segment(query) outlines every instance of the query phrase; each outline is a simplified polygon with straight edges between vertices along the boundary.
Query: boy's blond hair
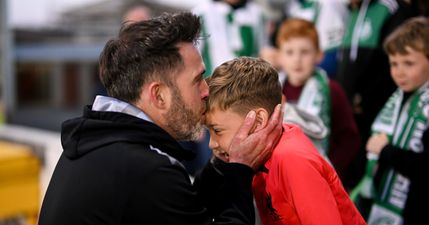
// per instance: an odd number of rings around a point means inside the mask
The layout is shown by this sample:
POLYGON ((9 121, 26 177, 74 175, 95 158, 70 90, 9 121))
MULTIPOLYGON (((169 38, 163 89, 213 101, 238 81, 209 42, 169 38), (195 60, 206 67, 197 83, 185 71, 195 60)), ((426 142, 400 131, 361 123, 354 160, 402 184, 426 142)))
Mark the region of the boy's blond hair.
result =
POLYGON ((388 36, 384 42, 384 48, 388 55, 393 55, 398 54, 404 55, 408 53, 406 49, 408 46, 414 50, 423 53, 429 60, 429 20, 424 17, 416 17, 410 19, 406 21, 402 24, 394 31, 388 36))
POLYGON ((245 57, 241 57, 226 62, 219 66, 214 70, 213 74, 207 81, 209 86, 208 111, 212 111, 216 107, 223 111, 230 109, 241 115, 245 115, 254 108, 261 107, 267 110, 271 115, 276 105, 281 103, 282 93, 280 83, 278 79, 278 72, 267 62, 259 58, 245 57))
POLYGON ((314 23, 311 22, 303 19, 294 18, 292 19, 286 19, 280 26, 279 31, 276 38, 276 43, 278 47, 280 47, 282 43, 292 38, 306 38, 310 39, 313 43, 315 48, 318 50, 320 50, 318 33, 314 23))

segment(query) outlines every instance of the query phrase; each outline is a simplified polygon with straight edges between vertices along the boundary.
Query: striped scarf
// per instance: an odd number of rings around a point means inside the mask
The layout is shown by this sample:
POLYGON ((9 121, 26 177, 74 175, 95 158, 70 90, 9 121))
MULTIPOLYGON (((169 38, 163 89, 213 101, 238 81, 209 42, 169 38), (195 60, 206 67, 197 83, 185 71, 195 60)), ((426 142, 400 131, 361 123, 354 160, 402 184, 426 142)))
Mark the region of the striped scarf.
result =
MULTIPOLYGON (((392 145, 405 150, 411 150, 417 152, 423 151, 423 144, 421 140, 423 133, 429 122, 429 81, 416 91, 402 105, 404 93, 399 89, 394 92, 378 115, 373 124, 372 129, 373 133, 386 133, 392 145)), ((369 225, 384 224, 393 224, 398 225, 402 224, 402 213, 407 199, 410 183, 409 179, 397 172, 391 168, 383 172, 381 182, 379 187, 376 191, 373 185, 374 173, 377 163, 377 158, 369 158, 367 165, 367 172, 363 180, 366 184, 366 190, 361 190, 361 194, 368 197, 371 197, 374 201, 367 221, 369 225)))
POLYGON ((327 130, 327 133, 322 140, 317 140, 317 143, 314 143, 318 148, 319 151, 326 159, 328 155, 329 145, 330 132, 331 128, 331 101, 329 85, 329 79, 325 71, 321 69, 317 68, 314 73, 310 78, 305 84, 298 100, 296 107, 301 110, 310 114, 311 115, 319 117, 321 119, 327 130))

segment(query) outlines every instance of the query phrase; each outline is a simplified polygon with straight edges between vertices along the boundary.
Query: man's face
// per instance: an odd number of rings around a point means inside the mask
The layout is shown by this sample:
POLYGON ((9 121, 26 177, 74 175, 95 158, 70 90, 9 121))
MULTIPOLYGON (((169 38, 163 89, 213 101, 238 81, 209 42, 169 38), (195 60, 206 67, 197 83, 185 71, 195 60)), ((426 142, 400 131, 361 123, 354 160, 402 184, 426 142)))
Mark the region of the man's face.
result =
POLYGON ((210 135, 210 139, 209 146, 217 157, 227 157, 228 153, 229 146, 230 146, 233 138, 239 129, 244 120, 245 117, 229 109, 223 111, 216 108, 207 113, 206 120, 206 124, 209 129, 210 135))
POLYGON ((283 42, 280 47, 280 63, 282 70, 286 72, 289 80, 292 84, 296 85, 302 85, 311 77, 316 64, 317 64, 319 57, 319 52, 314 45, 310 38, 305 38, 297 37, 295 38, 291 38, 283 42))
POLYGON ((403 55, 401 54, 389 55, 390 69, 392 77, 398 87, 405 92, 411 92, 416 90, 429 80, 429 61, 424 54, 409 47, 406 48, 408 54, 403 55))
POLYGON ((178 45, 184 64, 183 68, 173 77, 176 77, 174 86, 170 88, 171 90, 171 104, 165 116, 167 128, 173 132, 173 136, 178 140, 194 140, 198 138, 202 131, 202 124, 206 107, 206 99, 208 96, 208 87, 206 82, 203 77, 204 71, 205 70, 203 62, 198 51, 192 43, 183 43, 178 45))

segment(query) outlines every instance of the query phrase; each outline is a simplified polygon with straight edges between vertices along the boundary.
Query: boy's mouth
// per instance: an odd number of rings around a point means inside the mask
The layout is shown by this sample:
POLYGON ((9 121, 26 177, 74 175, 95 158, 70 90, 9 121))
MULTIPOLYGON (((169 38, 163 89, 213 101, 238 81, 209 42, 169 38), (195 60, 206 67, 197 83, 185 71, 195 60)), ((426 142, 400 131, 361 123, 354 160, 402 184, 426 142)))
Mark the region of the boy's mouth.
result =
POLYGON ((295 68, 294 71, 300 73, 298 72, 302 72, 302 68, 295 68))
POLYGON ((221 158, 229 159, 229 153, 225 151, 221 150, 213 149, 212 150, 216 156, 217 156, 221 158))

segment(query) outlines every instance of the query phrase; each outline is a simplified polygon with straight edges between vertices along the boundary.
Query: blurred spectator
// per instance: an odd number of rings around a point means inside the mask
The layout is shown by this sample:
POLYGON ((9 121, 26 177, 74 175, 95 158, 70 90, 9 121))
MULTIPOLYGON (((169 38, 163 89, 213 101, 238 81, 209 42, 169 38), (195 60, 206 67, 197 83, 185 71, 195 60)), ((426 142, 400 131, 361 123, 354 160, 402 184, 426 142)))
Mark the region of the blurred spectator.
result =
MULTIPOLYGON (((407 4, 401 0, 351 0, 350 4, 351 12, 345 35, 340 50, 339 66, 336 77, 344 89, 350 102, 353 106, 354 113, 362 139, 361 143, 365 143, 369 136, 370 131, 370 127, 376 115, 391 94, 395 89, 395 84, 390 76, 388 59, 381 46, 385 38, 391 31, 408 18, 417 13, 407 4)), ((349 186, 355 185, 363 174, 365 162, 365 149, 362 148, 358 156, 349 175, 352 182, 349 186)))
POLYGON ((286 4, 286 8, 285 10, 287 18, 301 18, 313 22, 317 28, 321 49, 324 53, 324 57, 319 66, 325 70, 330 77, 335 77, 337 64, 337 51, 341 43, 344 34, 347 18, 348 20, 349 13, 346 2, 342 0, 325 0, 321 1, 307 0, 290 0, 289 4, 286 4))
POLYGON ((280 50, 279 57, 279 63, 284 74, 286 76, 283 82, 283 92, 288 103, 295 105, 297 108, 321 119, 328 130, 325 138, 320 143, 315 143, 322 155, 329 158, 341 179, 344 183, 346 169, 354 159, 359 149, 359 134, 353 117, 352 110, 341 87, 334 81, 329 79, 325 71, 316 66, 321 59, 323 55, 320 48, 318 36, 316 28, 312 22, 301 19, 287 19, 280 27, 277 38, 277 44, 280 50))
POLYGON ((384 48, 389 56, 391 75, 398 87, 388 100, 376 118, 372 126, 373 134, 367 143, 368 159, 366 174, 354 192, 358 192, 355 200, 357 205, 365 215, 369 210, 368 225, 380 224, 379 221, 386 221, 382 224, 393 224, 416 225, 426 221, 429 197, 427 177, 426 173, 428 169, 428 135, 427 128, 429 124, 429 20, 423 17, 410 19, 389 35, 384 44, 384 48), (364 202, 371 203, 366 206, 364 202))
POLYGON ((203 21, 203 36, 205 37, 200 44, 200 48, 206 68, 206 75, 209 76, 212 72, 213 68, 228 60, 232 59, 238 56, 257 56, 260 50, 267 42, 267 38, 265 20, 260 6, 249 0, 204 0, 192 11, 196 14, 201 16, 203 21))

